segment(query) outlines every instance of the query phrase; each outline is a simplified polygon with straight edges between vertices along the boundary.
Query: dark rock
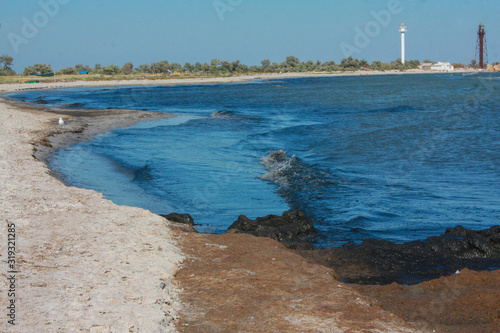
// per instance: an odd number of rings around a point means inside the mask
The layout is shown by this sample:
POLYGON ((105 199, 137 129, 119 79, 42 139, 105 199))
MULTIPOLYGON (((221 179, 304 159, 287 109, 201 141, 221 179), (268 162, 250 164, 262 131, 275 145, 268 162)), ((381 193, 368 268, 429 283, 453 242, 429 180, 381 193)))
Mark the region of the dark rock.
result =
POLYGON ((464 268, 475 270, 500 269, 500 226, 495 226, 487 230, 475 231, 458 226, 447 230, 443 235, 430 237, 423 241, 416 241, 403 244, 398 244, 382 240, 368 239, 358 246, 350 242, 340 248, 325 249, 314 251, 299 251, 299 253, 312 260, 334 269, 340 280, 351 283, 368 284, 388 284, 394 282, 405 284, 413 284, 451 274, 464 268))
POLYGON ((295 210, 291 210, 283 213, 282 216, 270 215, 263 217, 259 217, 254 220, 252 220, 243 215, 239 216, 238 220, 231 225, 228 230, 237 233, 247 233, 262 237, 270 237, 280 242, 287 241, 297 241, 302 240, 308 236, 316 233, 313 223, 306 215, 303 211, 295 210))
POLYGON ((315 246, 312 243, 303 241, 297 241, 293 242, 285 241, 280 242, 285 246, 290 249, 297 250, 315 250, 315 246))
POLYGON ((40 104, 48 104, 48 102, 46 102, 46 101, 42 99, 39 99, 37 100, 33 103, 40 104))
POLYGON ((159 215, 161 216, 169 220, 169 221, 179 223, 191 225, 191 226, 194 225, 194 220, 190 214, 183 214, 175 213, 171 213, 167 215, 159 215))

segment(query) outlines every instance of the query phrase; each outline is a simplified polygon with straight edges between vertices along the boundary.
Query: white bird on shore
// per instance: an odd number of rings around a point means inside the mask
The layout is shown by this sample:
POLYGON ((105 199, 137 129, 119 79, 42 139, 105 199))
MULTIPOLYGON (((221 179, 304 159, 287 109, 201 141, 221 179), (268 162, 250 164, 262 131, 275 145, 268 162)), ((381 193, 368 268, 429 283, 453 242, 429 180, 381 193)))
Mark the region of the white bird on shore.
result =
POLYGON ((59 125, 63 126, 67 124, 66 123, 60 116, 59 118, 59 122, 58 120, 59 125))

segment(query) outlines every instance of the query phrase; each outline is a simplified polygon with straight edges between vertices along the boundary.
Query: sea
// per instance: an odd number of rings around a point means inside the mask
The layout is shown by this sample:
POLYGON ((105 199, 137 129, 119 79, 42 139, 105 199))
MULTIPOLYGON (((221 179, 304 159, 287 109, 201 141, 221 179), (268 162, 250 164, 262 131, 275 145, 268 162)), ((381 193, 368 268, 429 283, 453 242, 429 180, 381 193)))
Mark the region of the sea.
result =
POLYGON ((358 244, 369 237, 402 243, 441 234, 449 227, 460 225, 473 229, 484 229, 500 223, 500 75, 493 73, 444 73, 411 75, 375 75, 256 80, 241 83, 159 86, 145 86, 74 88, 14 93, 6 97, 32 102, 42 98, 49 106, 80 109, 134 109, 176 114, 174 118, 145 122, 97 135, 93 140, 61 149, 50 156, 49 165, 69 185, 96 190, 117 204, 141 207, 158 214, 187 213, 192 214, 199 232, 222 233, 241 215, 254 218, 295 209, 303 210, 314 222, 319 232, 310 239, 319 248, 339 246, 351 241, 358 244))

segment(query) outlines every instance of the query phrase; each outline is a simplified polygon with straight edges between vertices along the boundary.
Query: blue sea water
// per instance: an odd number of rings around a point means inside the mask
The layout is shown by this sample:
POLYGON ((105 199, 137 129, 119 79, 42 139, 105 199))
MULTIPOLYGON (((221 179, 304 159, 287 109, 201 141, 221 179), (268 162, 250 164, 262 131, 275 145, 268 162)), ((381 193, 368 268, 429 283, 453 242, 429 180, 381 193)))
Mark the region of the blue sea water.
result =
POLYGON ((175 212, 192 214, 200 231, 222 233, 242 214, 252 218, 269 214, 280 214, 287 209, 302 209, 314 220, 319 232, 312 241, 319 247, 339 246, 351 240, 358 243, 367 238, 405 242, 443 233, 446 228, 460 224, 468 228, 481 229, 500 223, 500 75, 482 73, 477 75, 443 74, 368 76, 262 80, 241 84, 81 88, 26 92, 8 95, 12 98, 34 101, 41 97, 53 106, 96 109, 117 108, 146 110, 178 114, 175 118, 142 123, 96 136, 93 141, 77 144, 52 154, 49 163, 68 184, 97 190, 118 204, 139 206, 160 214, 175 212))

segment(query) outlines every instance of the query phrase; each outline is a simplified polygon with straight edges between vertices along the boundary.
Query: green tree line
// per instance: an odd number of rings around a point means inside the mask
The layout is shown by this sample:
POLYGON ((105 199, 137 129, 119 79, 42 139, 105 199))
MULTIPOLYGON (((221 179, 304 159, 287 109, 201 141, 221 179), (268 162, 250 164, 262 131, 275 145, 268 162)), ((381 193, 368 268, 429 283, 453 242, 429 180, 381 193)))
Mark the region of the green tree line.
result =
MULTIPOLYGON (((338 64, 334 61, 322 62, 318 60, 314 61, 310 60, 301 62, 296 56, 288 56, 282 63, 272 62, 268 59, 261 60, 260 65, 250 66, 243 64, 238 60, 232 61, 213 59, 208 63, 186 63, 182 65, 175 62, 170 63, 166 60, 137 66, 129 61, 122 66, 112 65, 103 66, 97 63, 94 67, 87 65, 78 64, 73 67, 67 67, 55 72, 57 75, 65 74, 69 75, 84 72, 90 74, 113 75, 146 74, 159 75, 182 74, 187 75, 191 74, 198 75, 229 75, 251 73, 285 73, 290 72, 294 73, 307 72, 333 72, 356 71, 361 69, 382 71, 416 69, 420 64, 419 60, 409 60, 403 65, 401 59, 397 59, 388 63, 374 61, 370 64, 366 60, 350 57, 342 59, 338 64)), ((41 75, 53 73, 51 66, 46 64, 36 64, 24 68, 22 75, 41 75)), ((17 74, 12 70, 13 57, 5 55, 0 57, 0 75, 13 75, 17 74)), ((455 64, 459 68, 465 65, 455 64)))

